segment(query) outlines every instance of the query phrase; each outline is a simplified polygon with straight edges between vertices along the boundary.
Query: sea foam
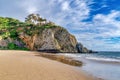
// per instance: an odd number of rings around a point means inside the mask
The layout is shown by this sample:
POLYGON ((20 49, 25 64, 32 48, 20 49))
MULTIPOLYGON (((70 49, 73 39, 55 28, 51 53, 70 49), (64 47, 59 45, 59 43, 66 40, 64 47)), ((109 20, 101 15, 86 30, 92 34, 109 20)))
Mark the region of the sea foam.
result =
POLYGON ((119 59, 107 58, 94 57, 86 57, 86 59, 95 60, 99 61, 103 61, 116 62, 120 62, 120 60, 119 59))

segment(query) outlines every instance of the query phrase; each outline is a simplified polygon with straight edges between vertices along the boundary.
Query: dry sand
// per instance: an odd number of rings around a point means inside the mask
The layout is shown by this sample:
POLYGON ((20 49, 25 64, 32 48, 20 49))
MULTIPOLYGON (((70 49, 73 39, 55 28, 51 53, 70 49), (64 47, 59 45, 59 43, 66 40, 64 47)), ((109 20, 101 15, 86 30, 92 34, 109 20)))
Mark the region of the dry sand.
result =
MULTIPOLYGON (((23 51, 8 51, 10 50, 6 51, 2 50, 0 52, 0 80, 93 80, 93 78, 92 77, 85 74, 81 71, 78 71, 72 66, 55 61, 51 60, 41 57, 35 56, 36 55, 35 52, 23 51)), ((94 80, 96 80, 95 78, 94 80)))

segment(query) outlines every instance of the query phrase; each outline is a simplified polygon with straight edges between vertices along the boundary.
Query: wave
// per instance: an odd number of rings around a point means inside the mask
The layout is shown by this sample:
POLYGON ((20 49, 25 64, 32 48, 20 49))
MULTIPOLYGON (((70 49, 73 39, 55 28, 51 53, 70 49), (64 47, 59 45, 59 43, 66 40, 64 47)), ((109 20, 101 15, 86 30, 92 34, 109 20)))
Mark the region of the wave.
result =
POLYGON ((95 55, 91 54, 93 55, 89 54, 69 54, 65 53, 67 54, 60 54, 62 55, 75 58, 79 59, 77 58, 82 58, 90 60, 94 60, 101 61, 114 62, 120 62, 120 57, 112 58, 110 58, 102 56, 95 55))
POLYGON ((119 59, 107 58, 95 57, 86 57, 86 59, 95 60, 99 61, 103 61, 114 62, 120 62, 120 60, 119 59))
POLYGON ((83 55, 77 54, 73 54, 63 53, 65 54, 60 54, 58 55, 62 55, 70 57, 76 57, 74 58, 79 57, 83 57, 83 55))

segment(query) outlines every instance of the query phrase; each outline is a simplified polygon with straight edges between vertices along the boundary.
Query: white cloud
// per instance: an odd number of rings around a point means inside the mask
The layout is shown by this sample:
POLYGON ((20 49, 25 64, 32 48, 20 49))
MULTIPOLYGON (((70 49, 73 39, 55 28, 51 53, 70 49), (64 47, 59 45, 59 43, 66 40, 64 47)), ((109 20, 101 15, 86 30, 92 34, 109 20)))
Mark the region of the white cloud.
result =
POLYGON ((100 29, 104 30, 104 35, 109 36, 107 37, 111 37, 120 36, 120 34, 118 34, 120 31, 120 21, 117 21, 116 18, 119 17, 120 17, 120 11, 111 11, 111 13, 107 15, 105 15, 99 14, 94 17, 93 22, 94 23, 97 28, 98 26, 99 31, 100 29))
POLYGON ((69 10, 69 3, 66 1, 62 3, 62 10, 69 10))
POLYGON ((36 13, 37 12, 37 8, 35 7, 28 7, 27 9, 27 13, 31 14, 32 13, 36 13))

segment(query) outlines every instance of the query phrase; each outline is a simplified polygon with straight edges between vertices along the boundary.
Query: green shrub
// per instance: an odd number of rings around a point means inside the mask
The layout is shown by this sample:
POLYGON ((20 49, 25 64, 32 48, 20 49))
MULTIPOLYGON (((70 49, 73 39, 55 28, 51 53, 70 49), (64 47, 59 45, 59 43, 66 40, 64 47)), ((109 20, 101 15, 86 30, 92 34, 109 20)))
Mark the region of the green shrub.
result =
POLYGON ((18 36, 18 32, 17 34, 16 30, 12 30, 10 33, 10 37, 14 39, 16 39, 18 36))
POLYGON ((17 46, 13 43, 9 43, 8 45, 8 49, 16 49, 17 46))
POLYGON ((7 48, 11 50, 30 50, 24 47, 20 47, 13 43, 9 43, 7 48))
POLYGON ((10 36, 10 33, 8 32, 3 33, 1 36, 4 40, 5 39, 10 36))

